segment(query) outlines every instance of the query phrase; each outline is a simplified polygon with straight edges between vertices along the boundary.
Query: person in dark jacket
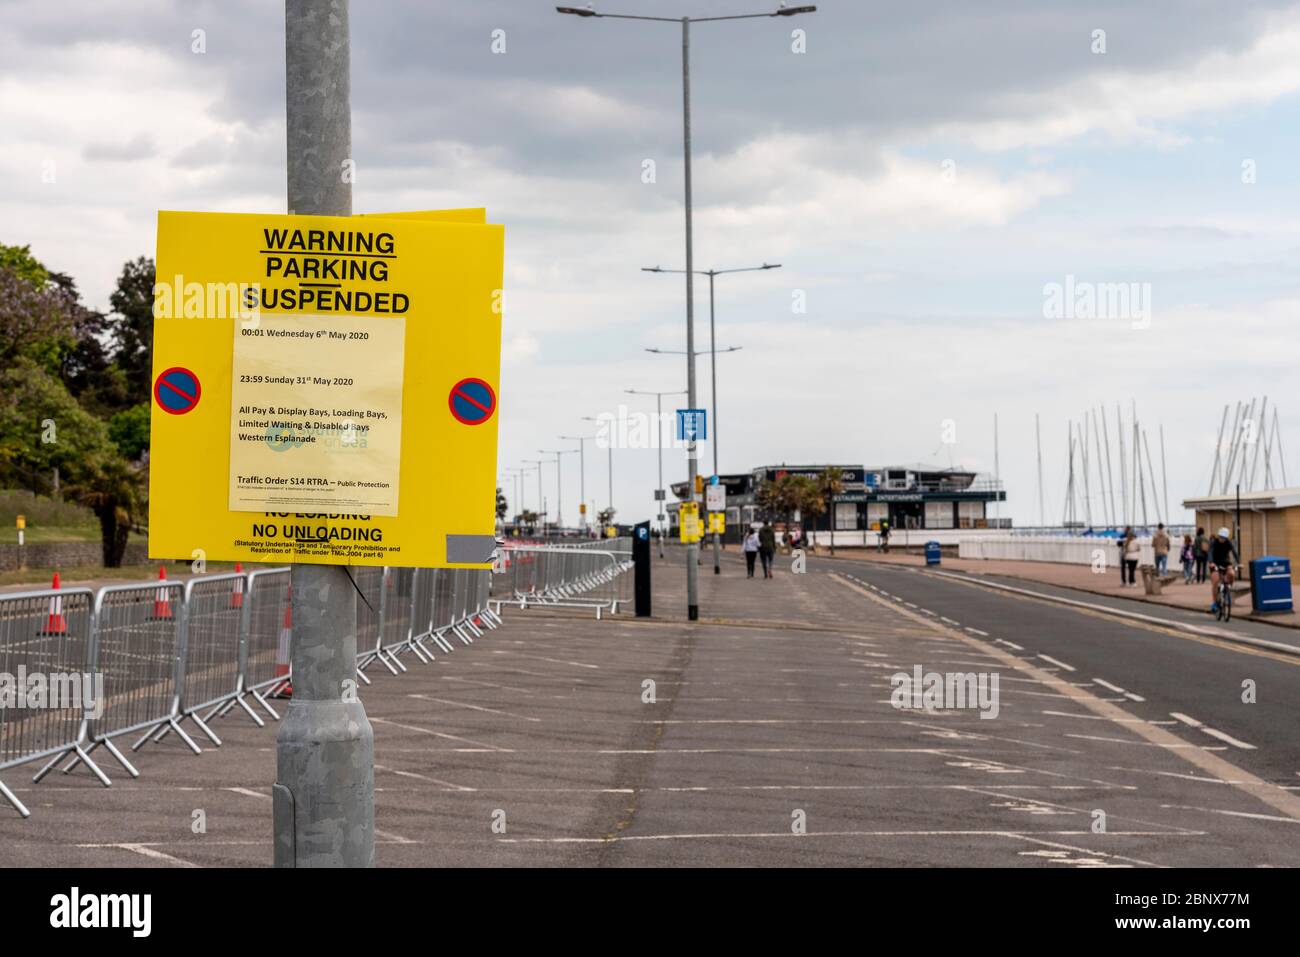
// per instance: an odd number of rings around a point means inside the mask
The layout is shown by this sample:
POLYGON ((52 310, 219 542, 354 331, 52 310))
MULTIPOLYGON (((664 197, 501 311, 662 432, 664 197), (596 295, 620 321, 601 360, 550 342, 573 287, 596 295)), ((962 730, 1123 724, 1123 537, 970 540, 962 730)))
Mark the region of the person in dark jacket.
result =
POLYGON ((1208 581, 1207 570, 1209 555, 1209 540, 1203 527, 1198 527, 1193 545, 1195 565, 1195 580, 1199 585, 1208 581))
POLYGON ((776 548, 775 532, 770 523, 765 523, 759 532, 759 540, 760 546, 759 553, 765 578, 772 578, 772 563, 776 548))

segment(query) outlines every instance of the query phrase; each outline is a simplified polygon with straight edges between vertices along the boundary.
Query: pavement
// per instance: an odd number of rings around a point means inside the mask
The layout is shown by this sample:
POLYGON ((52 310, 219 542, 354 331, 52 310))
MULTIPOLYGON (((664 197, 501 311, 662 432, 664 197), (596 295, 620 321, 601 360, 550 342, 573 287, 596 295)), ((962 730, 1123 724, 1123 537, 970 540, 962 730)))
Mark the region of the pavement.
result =
MULTIPOLYGON (((375 669, 361 695, 375 730, 377 862, 382 866, 1017 866, 1021 867, 1292 866, 1300 865, 1300 742, 1292 706, 1300 693, 1300 659, 1092 610, 1055 604, 912 568, 809 558, 807 574, 795 575, 784 557, 773 580, 746 579, 738 550, 727 550, 720 576, 701 566, 700 622, 686 623, 682 548, 655 562, 655 617, 648 620, 505 607, 505 627, 399 677, 375 669), (894 707, 892 675, 931 672, 998 676, 996 718, 969 707, 929 711, 894 707), (1257 704, 1241 702, 1245 681, 1253 682, 1257 704)), ((0 806, 0 864, 7 866, 265 866, 271 861, 271 785, 275 775, 274 733, 233 715, 214 726, 225 745, 192 756, 170 737, 137 753, 138 781, 113 771, 114 787, 102 789, 83 771, 30 784, 31 767, 0 772, 33 812, 26 822, 0 806)))

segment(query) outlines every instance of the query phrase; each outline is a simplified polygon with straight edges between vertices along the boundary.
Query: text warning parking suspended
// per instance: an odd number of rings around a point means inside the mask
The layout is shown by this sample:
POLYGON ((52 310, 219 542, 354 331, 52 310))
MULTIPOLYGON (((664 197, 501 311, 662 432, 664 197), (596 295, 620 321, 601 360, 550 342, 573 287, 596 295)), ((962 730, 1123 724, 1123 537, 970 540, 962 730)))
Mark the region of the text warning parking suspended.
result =
POLYGON ((487 566, 494 544, 497 419, 495 412, 500 355, 503 228, 485 224, 481 209, 348 217, 163 212, 159 213, 154 338, 154 392, 150 479, 150 556, 155 558, 310 562, 433 567, 487 566))

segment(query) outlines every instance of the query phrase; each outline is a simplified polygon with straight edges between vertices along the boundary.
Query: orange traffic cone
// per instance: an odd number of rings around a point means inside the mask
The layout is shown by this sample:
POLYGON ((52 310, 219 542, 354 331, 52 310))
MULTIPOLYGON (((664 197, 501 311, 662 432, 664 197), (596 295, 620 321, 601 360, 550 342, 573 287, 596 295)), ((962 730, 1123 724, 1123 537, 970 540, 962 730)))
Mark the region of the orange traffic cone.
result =
MULTIPOLYGON (((287 678, 291 671, 290 664, 290 645, 292 630, 292 615, 291 594, 290 590, 284 616, 283 624, 279 634, 277 650, 276 671, 276 678, 287 678)), ((290 682, 286 680, 277 690, 273 697, 282 698, 292 698, 292 687, 290 682)))
MULTIPOLYGON (((171 620, 173 616, 168 596, 168 588, 162 584, 157 590, 153 605, 152 620, 171 620)), ((166 582, 165 566, 160 566, 158 578, 160 582, 166 582)))
MULTIPOLYGON (((68 626, 62 610, 62 598, 58 595, 53 595, 50 600, 49 611, 44 629, 37 634, 44 636, 61 636, 68 634, 68 626)), ((60 575, 56 569, 53 576, 52 590, 57 591, 61 588, 60 575)))
POLYGON ((234 581, 231 595, 230 604, 231 608, 243 608, 244 590, 245 581, 242 576, 242 567, 241 562, 236 562, 235 572, 241 576, 234 581))

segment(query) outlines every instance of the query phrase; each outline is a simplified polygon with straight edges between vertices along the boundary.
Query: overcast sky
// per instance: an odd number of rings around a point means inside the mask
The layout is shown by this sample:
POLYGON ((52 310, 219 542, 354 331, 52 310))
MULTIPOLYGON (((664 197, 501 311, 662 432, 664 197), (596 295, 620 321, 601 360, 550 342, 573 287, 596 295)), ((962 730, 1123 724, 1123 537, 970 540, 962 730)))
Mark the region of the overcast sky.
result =
MULTIPOLYGON (((1265 394, 1279 403, 1290 484, 1300 484, 1300 401, 1296 397, 1300 166, 1294 159, 1300 135, 1300 4, 1202 0, 874 3, 828 0, 811 16, 696 25, 692 32, 697 268, 782 263, 780 270, 718 278, 717 344, 743 348, 718 359, 721 471, 743 471, 764 463, 930 463, 993 470, 995 412, 1009 512, 1022 525, 1039 520, 1033 417, 1042 419, 1046 520, 1060 521, 1066 478, 1066 421, 1105 403, 1113 442, 1117 402, 1147 427, 1159 483, 1158 427, 1164 426, 1171 504, 1206 491, 1223 404, 1265 394), (1109 319, 1045 314, 1046 285, 1131 283, 1149 310, 1109 319), (805 30, 806 52, 794 52, 794 29, 805 30)), ((684 388, 684 360, 646 354, 645 347, 685 348, 683 282, 639 271, 641 266, 682 266, 680 30, 675 25, 564 17, 534 0, 370 0, 352 3, 353 126, 356 212, 483 205, 507 230, 505 339, 501 391, 501 467, 516 466, 592 426, 581 417, 653 405, 621 390, 684 388), (655 162, 655 183, 642 182, 645 161, 655 162), (493 31, 504 31, 505 52, 493 52, 493 31)), ((124 259, 154 252, 156 210, 284 211, 283 7, 271 1, 0 0, 0 242, 30 245, 43 262, 76 277, 88 303, 103 308, 124 259)), ((616 450, 614 499, 622 520, 651 516, 655 451, 616 450)), ((768 10, 765 0, 630 0, 598 10, 696 16, 768 10)), ((587 446, 587 499, 605 505, 605 455, 587 446)), ((565 458, 565 518, 577 516, 577 457, 565 458)), ((708 346, 707 282, 697 284, 697 347, 708 346)), ((667 480, 684 477, 682 453, 667 452, 667 480)), ((536 508, 536 479, 530 476, 525 504, 536 508)), ((546 496, 554 500, 554 467, 546 468, 546 496)))

